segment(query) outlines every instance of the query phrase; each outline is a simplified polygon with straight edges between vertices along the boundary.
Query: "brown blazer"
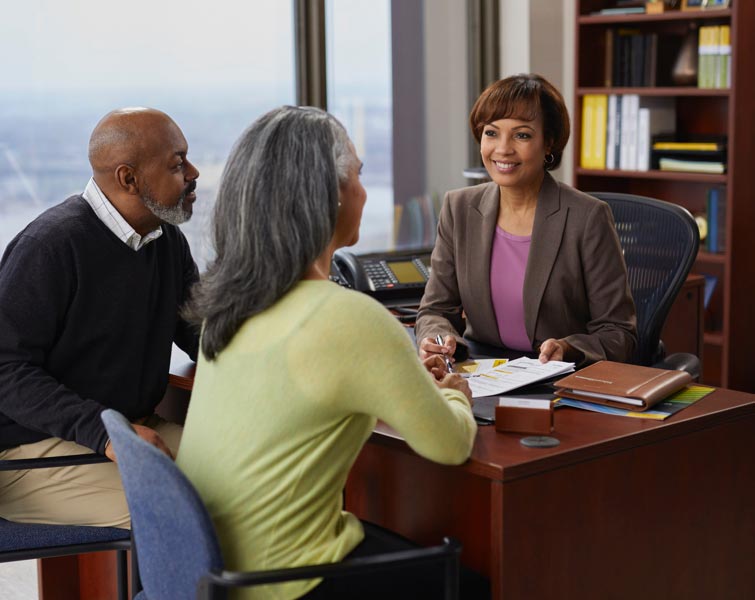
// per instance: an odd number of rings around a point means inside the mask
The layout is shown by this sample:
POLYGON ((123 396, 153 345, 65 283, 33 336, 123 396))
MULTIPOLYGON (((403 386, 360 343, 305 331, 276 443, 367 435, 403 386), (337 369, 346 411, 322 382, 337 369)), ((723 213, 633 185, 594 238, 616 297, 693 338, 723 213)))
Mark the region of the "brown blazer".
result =
MULTIPOLYGON (((555 180, 546 172, 538 198, 524 285, 525 327, 534 351, 548 338, 564 339, 580 353, 567 359, 583 364, 605 359, 622 362, 630 360, 636 344, 636 313, 627 281, 626 269, 610 209, 607 204, 555 180)), ((452 334, 462 344, 461 332, 467 338, 495 346, 502 347, 491 299, 490 280, 490 257, 499 208, 499 187, 493 182, 447 192, 441 211, 436 241, 431 260, 431 274, 419 311, 415 331, 417 339, 452 334), (465 329, 461 311, 467 316, 465 329)), ((467 348, 460 346, 457 357, 462 359, 467 348)))

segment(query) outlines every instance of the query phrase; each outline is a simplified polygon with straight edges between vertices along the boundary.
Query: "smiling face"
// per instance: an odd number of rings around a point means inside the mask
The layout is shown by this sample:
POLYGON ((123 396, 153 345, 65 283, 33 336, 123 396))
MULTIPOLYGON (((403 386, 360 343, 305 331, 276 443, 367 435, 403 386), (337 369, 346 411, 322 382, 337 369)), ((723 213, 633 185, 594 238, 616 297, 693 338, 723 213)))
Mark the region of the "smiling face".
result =
POLYGON ((538 190, 544 175, 544 164, 545 156, 549 152, 544 135, 542 117, 538 116, 533 120, 524 120, 516 118, 504 118, 485 124, 482 133, 480 150, 483 163, 492 180, 502 187, 523 190, 538 190))

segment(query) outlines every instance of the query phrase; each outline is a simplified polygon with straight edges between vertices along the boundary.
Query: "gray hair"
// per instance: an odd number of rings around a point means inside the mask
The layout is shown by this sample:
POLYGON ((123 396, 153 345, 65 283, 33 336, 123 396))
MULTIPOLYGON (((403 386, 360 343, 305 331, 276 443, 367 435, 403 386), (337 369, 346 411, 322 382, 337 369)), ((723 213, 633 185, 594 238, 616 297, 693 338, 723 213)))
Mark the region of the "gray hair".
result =
POLYGON ((192 299, 183 312, 187 319, 203 328, 201 348, 206 359, 214 360, 247 319, 271 306, 301 280, 306 270, 325 250, 333 235, 339 200, 339 184, 344 183, 357 160, 345 130, 335 117, 317 108, 283 106, 260 117, 244 132, 236 143, 225 166, 215 205, 213 224, 213 241, 216 257, 193 290, 192 299))

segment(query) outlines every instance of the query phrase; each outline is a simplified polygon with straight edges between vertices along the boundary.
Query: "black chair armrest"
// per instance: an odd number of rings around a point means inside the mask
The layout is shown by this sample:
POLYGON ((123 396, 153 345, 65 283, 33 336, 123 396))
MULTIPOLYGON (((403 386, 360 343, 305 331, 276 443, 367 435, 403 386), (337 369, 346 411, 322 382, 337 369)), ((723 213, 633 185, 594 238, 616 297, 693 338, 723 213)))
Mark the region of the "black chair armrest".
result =
POLYGON ((0 471, 9 471, 33 469, 44 468, 51 468, 110 462, 108 458, 102 455, 96 454, 80 454, 75 455, 41 458, 22 459, 0 460, 0 471))
POLYGON ((452 538, 444 538, 443 545, 380 554, 340 562, 255 572, 214 571, 204 576, 199 584, 200 591, 198 598, 214 598, 211 590, 217 586, 222 588, 235 587, 247 587, 296 580, 323 577, 336 577, 384 570, 399 566, 406 566, 437 562, 445 562, 451 573, 449 582, 449 574, 447 569, 446 585, 458 590, 460 543, 452 538))
POLYGON ((675 370, 686 371, 692 376, 695 381, 699 380, 700 374, 700 361, 698 357, 692 354, 679 352, 669 355, 662 360, 654 364, 653 367, 669 370, 675 370))

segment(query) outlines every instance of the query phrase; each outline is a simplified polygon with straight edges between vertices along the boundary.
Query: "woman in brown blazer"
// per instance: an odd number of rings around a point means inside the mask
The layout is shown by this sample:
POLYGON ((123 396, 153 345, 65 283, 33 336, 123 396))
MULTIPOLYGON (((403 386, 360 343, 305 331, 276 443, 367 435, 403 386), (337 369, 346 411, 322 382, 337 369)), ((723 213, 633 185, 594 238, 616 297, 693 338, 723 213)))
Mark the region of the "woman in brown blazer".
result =
POLYGON ((607 204, 555 180, 548 172, 558 167, 569 136, 569 117, 561 94, 539 75, 517 75, 494 83, 481 94, 470 113, 470 125, 492 182, 448 192, 441 211, 436 242, 431 261, 431 274, 419 311, 415 330, 422 358, 439 352, 462 360, 468 354, 464 338, 522 353, 537 353, 541 361, 566 360, 583 365, 603 359, 628 362, 636 344, 636 313, 627 282, 626 269, 610 209, 607 204), (435 343, 437 334, 443 338, 444 344, 435 343))

